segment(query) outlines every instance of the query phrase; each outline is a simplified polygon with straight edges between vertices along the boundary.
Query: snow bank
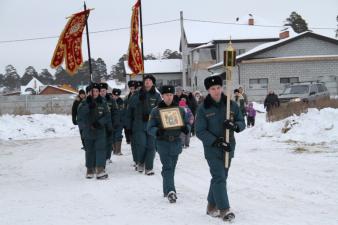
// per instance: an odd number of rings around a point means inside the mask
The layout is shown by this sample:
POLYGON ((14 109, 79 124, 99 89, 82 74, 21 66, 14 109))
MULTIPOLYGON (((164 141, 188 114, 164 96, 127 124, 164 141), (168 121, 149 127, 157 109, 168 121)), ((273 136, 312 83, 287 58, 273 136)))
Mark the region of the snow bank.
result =
POLYGON ((338 130, 338 120, 335 118, 338 118, 338 109, 326 108, 321 110, 315 109, 309 109, 307 113, 302 114, 299 116, 293 116, 288 118, 281 121, 270 123, 265 122, 265 114, 257 114, 256 123, 255 127, 246 130, 245 132, 249 132, 257 138, 262 137, 268 137, 276 139, 278 141, 299 142, 304 143, 309 145, 324 144, 337 144, 338 130), (290 130, 286 133, 282 133, 282 129, 287 121, 289 121, 293 124, 290 130))
POLYGON ((56 137, 60 137, 75 136, 79 135, 79 132, 77 126, 73 125, 70 115, 61 115, 51 114, 47 115, 41 114, 35 114, 31 115, 18 116, 10 115, 4 115, 0 117, 0 140, 15 140, 36 139, 56 137))

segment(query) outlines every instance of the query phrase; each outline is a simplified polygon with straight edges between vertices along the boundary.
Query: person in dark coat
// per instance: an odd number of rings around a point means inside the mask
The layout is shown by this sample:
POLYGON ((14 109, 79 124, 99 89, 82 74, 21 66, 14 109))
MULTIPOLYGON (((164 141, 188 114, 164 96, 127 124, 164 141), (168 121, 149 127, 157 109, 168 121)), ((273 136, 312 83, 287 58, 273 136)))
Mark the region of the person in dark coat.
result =
POLYGON ((187 104, 189 105, 188 101, 188 97, 185 93, 184 95, 184 91, 182 87, 179 86, 175 88, 176 94, 174 96, 174 101, 177 105, 181 99, 181 98, 185 98, 187 100, 187 104))
POLYGON ((152 109, 157 106, 161 99, 160 94, 156 92, 155 86, 156 78, 152 75, 145 75, 144 80, 143 87, 132 96, 129 102, 127 111, 126 124, 127 129, 131 130, 132 134, 132 142, 134 142, 135 149, 137 154, 137 158, 138 162, 137 171, 141 173, 145 170, 145 175, 154 175, 153 166, 155 155, 154 137, 147 133, 147 124, 149 119, 149 115, 152 109))
MULTIPOLYGON (((78 125, 77 121, 77 117, 78 107, 80 104, 82 100, 86 98, 86 94, 84 90, 81 89, 79 92, 78 96, 75 99, 72 106, 72 121, 74 125, 78 125)), ((84 140, 82 135, 82 131, 83 130, 79 129, 80 133, 80 135, 82 143, 82 149, 84 149, 84 140)))
POLYGON ((265 108, 267 112, 266 117, 267 115, 267 121, 271 121, 272 113, 272 109, 277 108, 280 106, 280 102, 278 96, 271 90, 266 97, 264 101, 264 108, 265 108))
POLYGON ((175 203, 177 198, 175 185, 174 182, 175 170, 179 155, 182 151, 182 143, 180 137, 181 132, 188 134, 190 130, 189 122, 186 114, 183 108, 178 107, 178 106, 173 100, 175 87, 168 85, 166 85, 161 88, 161 92, 163 100, 158 104, 158 106, 152 109, 149 121, 147 126, 147 130, 149 134, 156 138, 156 149, 159 154, 162 165, 163 191, 164 197, 167 197, 170 203, 175 203), (179 111, 183 125, 171 128, 165 128, 162 122, 160 115, 160 110, 170 109, 175 108, 179 111))
POLYGON ((112 97, 115 102, 116 102, 117 108, 117 115, 118 113, 116 124, 114 124, 113 139, 113 144, 114 154, 117 155, 122 155, 121 148, 121 147, 123 136, 122 134, 125 117, 124 103, 121 97, 120 98, 121 92, 121 90, 116 88, 115 87, 112 91, 112 97))
POLYGON ((246 115, 245 102, 244 98, 240 92, 239 89, 235 89, 234 92, 234 97, 233 99, 237 104, 244 118, 246 115))
POLYGON ((127 129, 127 111, 131 97, 136 93, 136 90, 138 86, 138 81, 134 80, 130 80, 128 83, 129 90, 129 94, 125 97, 124 102, 124 115, 125 113, 124 122, 124 130, 127 144, 129 144, 131 145, 131 149, 133 161, 134 162, 133 167, 134 165, 135 170, 137 170, 137 162, 138 162, 137 158, 136 149, 134 146, 134 142, 132 142, 132 137, 131 133, 132 133, 131 129, 127 129))
POLYGON ((223 94, 222 87, 223 82, 221 76, 210 76, 203 81, 208 93, 203 103, 199 107, 196 114, 196 136, 202 141, 204 149, 204 155, 209 166, 212 178, 210 184, 208 196, 207 214, 214 217, 219 217, 224 220, 229 220, 233 219, 235 215, 230 209, 230 207, 227 190, 227 180, 229 168, 225 168, 225 152, 229 152, 230 158, 229 166, 234 155, 236 142, 235 139, 234 132, 238 133, 245 129, 245 122, 237 104, 233 101, 230 101, 231 118, 226 120, 227 97, 223 94), (230 129, 230 135, 229 144, 225 140, 225 133, 226 129, 230 129))
POLYGON ((86 178, 90 179, 93 178, 96 172, 96 179, 105 179, 109 177, 105 170, 106 162, 106 136, 111 134, 112 130, 111 115, 108 106, 106 102, 100 95, 100 85, 95 82, 92 86, 91 95, 86 98, 86 100, 82 101, 78 109, 78 114, 77 121, 79 125, 80 129, 82 129, 85 143, 86 155, 86 165, 87 169, 86 178))
MULTIPOLYGON (((112 97, 110 93, 108 93, 108 84, 106 83, 100 83, 100 95, 102 98, 106 103, 110 112, 110 116, 113 130, 115 128, 119 118, 118 117, 118 109, 115 101, 112 97)), ((106 137, 106 163, 112 163, 111 156, 111 154, 113 150, 113 141, 114 137, 113 136, 113 132, 107 132, 106 137)))

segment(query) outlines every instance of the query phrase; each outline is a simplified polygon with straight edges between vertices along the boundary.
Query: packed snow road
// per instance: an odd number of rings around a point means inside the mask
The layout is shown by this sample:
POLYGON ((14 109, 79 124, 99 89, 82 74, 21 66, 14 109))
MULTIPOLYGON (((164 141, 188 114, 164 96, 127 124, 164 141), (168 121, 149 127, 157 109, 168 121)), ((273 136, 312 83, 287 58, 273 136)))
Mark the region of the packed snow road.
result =
MULTIPOLYGON (((32 140, 0 141, 0 225, 44 225, 127 224, 139 225, 148 224, 225 224, 220 219, 208 217, 205 213, 207 192, 208 192, 210 176, 207 164, 204 158, 202 144, 196 137, 192 138, 191 148, 184 150, 179 159, 175 178, 178 195, 177 204, 170 204, 162 195, 161 165, 157 154, 155 162, 155 176, 145 176, 133 170, 129 145, 123 144, 123 156, 113 156, 113 163, 107 166, 110 179, 102 181, 85 179, 84 152, 81 148, 79 137, 70 137, 48 138, 32 140)), ((338 146, 333 144, 329 145, 312 145, 300 146, 294 142, 279 141, 266 135, 258 136, 259 127, 246 129, 243 133, 237 135, 237 146, 228 181, 228 186, 231 206, 236 215, 235 224, 255 225, 272 224, 280 225, 295 224, 334 225, 338 223, 338 146)))

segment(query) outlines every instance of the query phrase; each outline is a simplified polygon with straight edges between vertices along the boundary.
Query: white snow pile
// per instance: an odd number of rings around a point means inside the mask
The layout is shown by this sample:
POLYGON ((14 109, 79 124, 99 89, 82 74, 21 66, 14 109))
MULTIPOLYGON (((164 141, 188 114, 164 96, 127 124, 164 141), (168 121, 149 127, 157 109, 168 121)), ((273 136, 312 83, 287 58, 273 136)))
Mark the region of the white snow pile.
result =
POLYGON ((0 116, 0 140, 19 140, 36 139, 56 137, 61 137, 78 136, 79 132, 77 126, 73 125, 71 120, 71 116, 67 115, 61 115, 51 114, 47 115, 41 114, 34 114, 32 115, 25 115, 21 116, 7 115, 0 116))
POLYGON ((295 115, 281 121, 275 122, 270 123, 264 122, 265 118, 265 114, 257 113, 256 123, 255 127, 247 130, 246 132, 249 132, 257 138, 262 137, 268 137, 277 139, 278 141, 299 142, 304 143, 309 145, 324 144, 337 144, 338 130, 338 109, 326 108, 321 110, 310 108, 307 113, 304 113, 299 116, 295 115), (287 132, 282 134, 282 129, 286 123, 294 124, 291 127, 290 125, 287 127, 292 128, 287 132))

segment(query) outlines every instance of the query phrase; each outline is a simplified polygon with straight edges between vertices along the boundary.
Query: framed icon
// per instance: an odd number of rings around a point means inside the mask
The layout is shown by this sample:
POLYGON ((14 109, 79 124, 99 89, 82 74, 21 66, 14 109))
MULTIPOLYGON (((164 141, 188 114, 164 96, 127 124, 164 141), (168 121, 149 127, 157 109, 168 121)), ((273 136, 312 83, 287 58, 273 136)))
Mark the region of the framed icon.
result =
POLYGON ((184 126, 182 117, 180 111, 178 107, 174 107, 170 108, 160 109, 159 111, 162 125, 164 129, 171 129, 178 128, 184 126))

